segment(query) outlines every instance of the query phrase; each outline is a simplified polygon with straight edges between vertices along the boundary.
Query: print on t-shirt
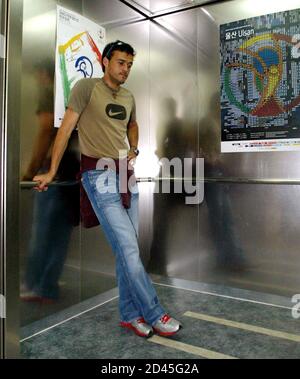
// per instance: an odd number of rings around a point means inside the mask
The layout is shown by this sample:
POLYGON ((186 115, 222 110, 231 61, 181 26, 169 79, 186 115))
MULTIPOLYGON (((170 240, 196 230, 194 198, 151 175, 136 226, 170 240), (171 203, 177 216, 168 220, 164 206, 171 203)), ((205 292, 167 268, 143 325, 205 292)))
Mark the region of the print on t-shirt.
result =
POLYGON ((108 104, 106 108, 106 113, 108 117, 115 119, 121 120, 125 120, 127 116, 126 108, 120 105, 114 104, 108 104))

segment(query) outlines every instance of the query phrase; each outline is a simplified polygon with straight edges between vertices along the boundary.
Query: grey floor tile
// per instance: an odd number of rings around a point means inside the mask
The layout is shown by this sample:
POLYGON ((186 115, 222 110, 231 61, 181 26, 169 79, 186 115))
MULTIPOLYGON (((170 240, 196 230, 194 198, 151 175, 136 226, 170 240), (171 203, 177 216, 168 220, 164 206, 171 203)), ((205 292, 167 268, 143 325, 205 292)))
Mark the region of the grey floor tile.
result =
MULTIPOLYGON (((300 358, 300 343, 258 333, 191 318, 184 315, 188 311, 195 312, 233 321, 294 334, 300 335, 300 326, 299 321, 292 318, 290 309, 270 306, 262 304, 223 297, 218 297, 186 290, 157 285, 155 285, 161 302, 168 312, 182 321, 184 328, 171 339, 187 344, 238 358, 300 358)), ((119 321, 118 308, 118 299, 115 299, 98 308, 85 313, 78 317, 25 341, 21 345, 24 358, 60 358, 133 359, 165 359, 169 358, 178 359, 194 359, 199 357, 191 353, 180 351, 170 347, 164 347, 137 336, 133 333, 118 326, 119 321)))

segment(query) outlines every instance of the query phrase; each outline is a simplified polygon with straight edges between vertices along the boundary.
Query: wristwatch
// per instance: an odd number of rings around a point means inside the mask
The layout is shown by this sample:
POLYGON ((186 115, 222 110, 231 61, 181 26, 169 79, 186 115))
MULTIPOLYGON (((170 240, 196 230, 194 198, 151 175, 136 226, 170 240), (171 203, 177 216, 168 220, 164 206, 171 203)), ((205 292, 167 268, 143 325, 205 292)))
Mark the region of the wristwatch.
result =
POLYGON ((134 151, 134 153, 137 157, 139 154, 139 149, 138 151, 137 147, 132 147, 130 149, 133 153, 134 151))

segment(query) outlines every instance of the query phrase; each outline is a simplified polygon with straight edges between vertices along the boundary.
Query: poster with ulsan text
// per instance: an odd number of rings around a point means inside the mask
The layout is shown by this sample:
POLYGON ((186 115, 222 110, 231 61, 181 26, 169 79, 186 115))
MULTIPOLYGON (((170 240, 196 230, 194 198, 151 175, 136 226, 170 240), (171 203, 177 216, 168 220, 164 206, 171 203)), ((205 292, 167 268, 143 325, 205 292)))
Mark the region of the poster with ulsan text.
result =
POLYGON ((220 29, 221 67, 221 125, 222 131, 221 152, 295 151, 300 150, 300 9, 287 11, 270 14, 221 25, 220 29))
POLYGON ((56 56, 56 76, 55 83, 56 87, 55 94, 55 127, 60 127, 69 98, 71 90, 77 81, 83 78, 101 77, 103 75, 101 65, 102 54, 106 40, 106 36, 105 29, 92 21, 74 12, 59 6, 57 8, 57 33, 56 56))

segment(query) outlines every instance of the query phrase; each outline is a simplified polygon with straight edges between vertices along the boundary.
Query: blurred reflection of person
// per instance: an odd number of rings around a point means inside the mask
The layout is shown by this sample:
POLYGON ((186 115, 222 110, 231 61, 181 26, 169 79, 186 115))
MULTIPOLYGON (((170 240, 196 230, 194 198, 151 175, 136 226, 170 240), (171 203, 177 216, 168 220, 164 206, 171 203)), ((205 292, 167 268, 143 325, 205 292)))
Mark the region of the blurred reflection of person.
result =
MULTIPOLYGON (((184 204, 185 198, 182 193, 175 193, 174 189, 174 180, 170 181, 170 193, 163 193, 162 188, 162 183, 156 183, 156 188, 154 196, 154 213, 153 211, 154 226, 153 235, 148 266, 149 271, 155 273, 163 275, 167 275, 167 252, 168 232, 172 223, 176 218, 175 214, 178 212, 178 207, 184 204)), ((188 149, 189 138, 182 119, 177 116, 177 103, 173 97, 163 99, 161 106, 160 113, 163 118, 157 130, 156 140, 157 146, 156 154, 159 160, 166 158, 170 161, 174 158, 179 158, 184 166, 183 161, 187 153, 188 149)), ((170 168, 170 175, 171 179, 176 177, 173 165, 170 168)), ((163 168, 161 166, 160 177, 162 176, 163 168)))
MULTIPOLYGON (((233 223, 233 218, 231 201, 230 196, 230 186, 225 183, 212 183, 206 182, 204 188, 204 198, 206 202, 208 210, 210 228, 213 235, 212 237, 216 247, 217 253, 217 267, 226 270, 241 270, 245 268, 245 261, 243 249, 241 247, 239 238, 236 232, 236 228, 233 223)), ((205 175, 206 178, 218 178, 227 177, 226 168, 221 159, 220 152, 221 131, 220 122, 220 100, 218 94, 214 94, 210 102, 207 116, 200 120, 199 129, 199 141, 201 154, 204 159, 205 175)))
MULTIPOLYGON (((62 273, 72 229, 76 223, 79 197, 78 185, 68 186, 54 186, 49 187, 47 192, 34 192, 33 215, 24 280, 21 290, 21 300, 31 302, 51 303, 59 298, 59 279, 62 273)), ((54 126, 54 111, 53 90, 54 62, 46 60, 38 63, 35 67, 35 74, 39 87, 39 98, 36 113, 39 128, 34 144, 30 162, 21 181, 32 181, 36 174, 48 171, 50 163, 49 156, 57 130, 54 126)), ((70 150, 64 156, 56 179, 64 181, 74 180, 79 169, 79 162, 75 153, 70 150)), ((75 143, 76 134, 72 136, 75 143)))

